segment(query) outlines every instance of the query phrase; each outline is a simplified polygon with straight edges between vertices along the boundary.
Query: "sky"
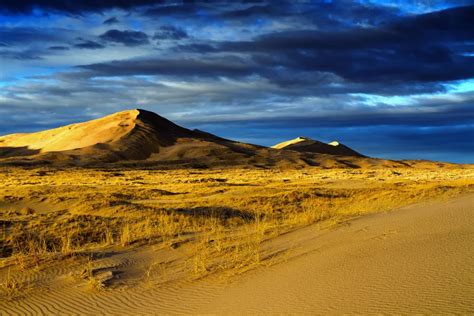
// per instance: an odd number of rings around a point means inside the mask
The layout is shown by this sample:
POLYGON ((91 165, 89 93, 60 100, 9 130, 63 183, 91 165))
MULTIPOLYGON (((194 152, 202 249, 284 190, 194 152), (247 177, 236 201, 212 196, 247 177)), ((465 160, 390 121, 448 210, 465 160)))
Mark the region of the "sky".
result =
POLYGON ((96 118, 122 110, 140 108, 153 111, 185 127, 201 129, 230 139, 269 146, 301 135, 327 142, 337 140, 367 155, 395 159, 427 159, 474 164, 474 1, 452 0, 380 1, 371 0, 217 1, 84 0, 80 1, 29 0, 1 0, 0 5, 0 135, 21 132, 32 132, 96 118))

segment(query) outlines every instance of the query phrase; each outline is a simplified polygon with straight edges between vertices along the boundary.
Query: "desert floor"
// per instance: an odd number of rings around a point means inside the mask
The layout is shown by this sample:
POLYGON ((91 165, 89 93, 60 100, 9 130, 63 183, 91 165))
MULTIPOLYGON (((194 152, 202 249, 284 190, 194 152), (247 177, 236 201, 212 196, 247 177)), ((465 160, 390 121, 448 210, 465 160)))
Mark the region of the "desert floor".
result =
POLYGON ((309 313, 313 314, 366 313, 474 313, 474 169, 419 169, 376 170, 307 168, 299 170, 254 169, 176 170, 25 169, 10 168, 0 171, 0 284, 0 310, 2 314, 148 314, 156 313, 249 314, 309 313))

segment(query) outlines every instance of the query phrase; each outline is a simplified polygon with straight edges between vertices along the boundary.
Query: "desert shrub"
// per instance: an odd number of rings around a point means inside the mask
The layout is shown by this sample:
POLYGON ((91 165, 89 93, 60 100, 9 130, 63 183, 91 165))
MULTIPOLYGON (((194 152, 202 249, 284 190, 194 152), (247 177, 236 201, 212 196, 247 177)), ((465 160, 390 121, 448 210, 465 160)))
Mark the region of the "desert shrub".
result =
POLYGON ((19 215, 32 215, 36 213, 36 212, 33 208, 29 207, 25 207, 23 208, 19 211, 19 215))

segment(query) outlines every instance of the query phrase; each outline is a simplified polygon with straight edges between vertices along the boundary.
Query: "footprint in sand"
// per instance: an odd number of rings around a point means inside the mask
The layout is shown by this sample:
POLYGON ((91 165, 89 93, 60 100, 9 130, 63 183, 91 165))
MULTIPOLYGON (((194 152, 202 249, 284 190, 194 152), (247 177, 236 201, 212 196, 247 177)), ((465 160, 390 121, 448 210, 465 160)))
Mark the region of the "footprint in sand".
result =
POLYGON ((364 233, 369 231, 369 228, 370 227, 366 226, 354 232, 359 233, 364 233))

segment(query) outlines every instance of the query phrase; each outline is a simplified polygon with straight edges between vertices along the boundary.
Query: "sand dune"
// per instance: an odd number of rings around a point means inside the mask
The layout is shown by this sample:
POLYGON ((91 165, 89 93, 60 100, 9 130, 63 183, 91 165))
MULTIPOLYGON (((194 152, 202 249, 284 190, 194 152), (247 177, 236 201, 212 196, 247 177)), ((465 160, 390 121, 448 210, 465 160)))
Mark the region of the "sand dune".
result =
POLYGON ((346 146, 342 144, 337 141, 333 141, 327 144, 310 138, 304 137, 298 137, 298 138, 283 142, 273 146, 271 148, 280 149, 293 150, 303 152, 308 152, 325 154, 345 156, 349 156, 364 157, 363 155, 346 146))
POLYGON ((32 156, 31 161, 68 162, 111 162, 129 160, 144 160, 168 147, 182 148, 187 150, 177 150, 175 155, 167 156, 167 159, 174 160, 206 156, 206 151, 202 152, 205 147, 215 150, 219 149, 225 153, 240 153, 254 150, 259 147, 230 141, 198 130, 190 130, 179 126, 155 113, 144 110, 130 110, 113 114, 99 119, 35 133, 27 134, 14 134, 0 137, 0 157, 13 157, 32 156))

